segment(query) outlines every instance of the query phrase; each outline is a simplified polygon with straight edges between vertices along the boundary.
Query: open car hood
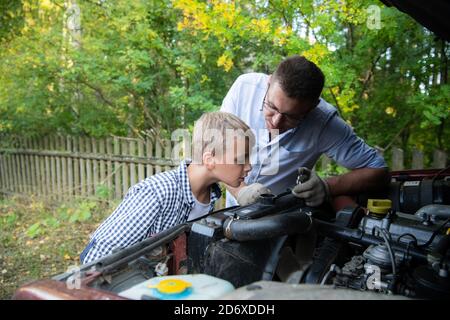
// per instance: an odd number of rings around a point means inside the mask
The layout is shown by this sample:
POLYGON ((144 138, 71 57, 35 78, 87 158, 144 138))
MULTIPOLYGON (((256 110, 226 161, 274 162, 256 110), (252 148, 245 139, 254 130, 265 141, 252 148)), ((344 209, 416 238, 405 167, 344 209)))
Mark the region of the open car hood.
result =
POLYGON ((430 0, 426 1, 420 0, 379 0, 389 7, 395 6, 396 8, 410 16, 422 25, 431 31, 438 37, 446 41, 450 41, 450 21, 449 17, 450 11, 450 1, 446 0, 430 0))

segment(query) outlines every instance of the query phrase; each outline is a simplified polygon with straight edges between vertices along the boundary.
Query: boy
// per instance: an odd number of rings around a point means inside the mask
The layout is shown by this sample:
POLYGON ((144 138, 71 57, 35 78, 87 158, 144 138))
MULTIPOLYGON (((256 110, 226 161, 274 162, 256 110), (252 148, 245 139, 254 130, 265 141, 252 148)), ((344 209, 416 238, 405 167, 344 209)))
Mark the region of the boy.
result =
POLYGON ((214 203, 221 196, 221 191, 217 183, 221 181, 232 187, 238 187, 251 169, 249 162, 249 155, 254 139, 253 133, 245 123, 236 116, 223 112, 211 112, 203 115, 195 124, 193 135, 193 142, 194 152, 193 161, 188 160, 182 161, 177 169, 157 174, 131 187, 121 204, 98 228, 93 234, 89 243, 80 255, 80 259, 83 264, 91 262, 111 253, 116 248, 124 249, 153 235, 183 222, 193 220, 210 213, 214 208, 214 203))

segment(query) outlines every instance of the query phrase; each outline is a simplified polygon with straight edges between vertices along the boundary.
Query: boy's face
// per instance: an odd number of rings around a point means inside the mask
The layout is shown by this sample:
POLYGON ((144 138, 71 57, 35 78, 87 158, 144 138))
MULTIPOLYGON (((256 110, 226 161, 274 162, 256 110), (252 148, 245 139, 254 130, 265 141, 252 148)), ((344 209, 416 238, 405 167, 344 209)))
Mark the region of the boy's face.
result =
POLYGON ((238 187, 244 180, 251 168, 250 161, 250 149, 248 139, 242 138, 235 138, 233 143, 227 147, 223 156, 217 157, 214 172, 215 170, 215 175, 219 180, 232 187, 238 187))

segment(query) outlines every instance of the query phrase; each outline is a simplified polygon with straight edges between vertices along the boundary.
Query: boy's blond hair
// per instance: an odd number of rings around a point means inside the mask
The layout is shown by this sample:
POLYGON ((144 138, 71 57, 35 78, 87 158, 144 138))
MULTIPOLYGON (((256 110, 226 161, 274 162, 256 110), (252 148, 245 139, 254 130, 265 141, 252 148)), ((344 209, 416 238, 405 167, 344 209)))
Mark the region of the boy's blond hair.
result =
POLYGON ((209 112, 204 114, 196 121, 193 132, 193 162, 202 163, 202 157, 205 152, 210 152, 215 156, 224 155, 227 150, 234 150, 234 144, 235 138, 245 138, 250 151, 254 143, 255 138, 253 133, 247 124, 238 117, 230 113, 224 112, 209 112))

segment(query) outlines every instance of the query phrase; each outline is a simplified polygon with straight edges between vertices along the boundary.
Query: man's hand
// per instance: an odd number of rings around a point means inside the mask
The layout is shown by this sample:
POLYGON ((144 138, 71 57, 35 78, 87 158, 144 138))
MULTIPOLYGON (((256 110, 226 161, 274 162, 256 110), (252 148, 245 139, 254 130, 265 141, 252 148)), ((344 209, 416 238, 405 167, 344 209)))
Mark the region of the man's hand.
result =
POLYGON ((270 189, 259 183, 254 183, 247 186, 241 188, 238 193, 236 199, 239 205, 243 206, 246 205, 256 202, 259 197, 261 194, 270 193, 270 189))
POLYGON ((300 182, 293 188, 292 193, 297 197, 305 199, 306 205, 313 207, 319 206, 329 198, 329 187, 326 181, 322 179, 314 172, 304 167, 300 167, 298 171, 300 175, 309 175, 309 179, 304 182, 300 182))

